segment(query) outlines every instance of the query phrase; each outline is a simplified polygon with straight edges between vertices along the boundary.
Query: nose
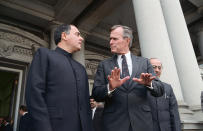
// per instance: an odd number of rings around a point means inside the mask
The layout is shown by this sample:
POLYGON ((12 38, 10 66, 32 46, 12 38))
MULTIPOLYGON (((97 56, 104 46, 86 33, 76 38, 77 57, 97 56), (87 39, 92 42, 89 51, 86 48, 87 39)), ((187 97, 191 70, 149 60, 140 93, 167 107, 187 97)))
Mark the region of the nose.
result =
POLYGON ((155 68, 155 71, 159 71, 159 69, 157 68, 155 68))
POLYGON ((84 39, 81 35, 80 37, 80 41, 84 42, 84 39))
POLYGON ((113 39, 110 39, 110 42, 109 42, 111 46, 113 43, 113 39))

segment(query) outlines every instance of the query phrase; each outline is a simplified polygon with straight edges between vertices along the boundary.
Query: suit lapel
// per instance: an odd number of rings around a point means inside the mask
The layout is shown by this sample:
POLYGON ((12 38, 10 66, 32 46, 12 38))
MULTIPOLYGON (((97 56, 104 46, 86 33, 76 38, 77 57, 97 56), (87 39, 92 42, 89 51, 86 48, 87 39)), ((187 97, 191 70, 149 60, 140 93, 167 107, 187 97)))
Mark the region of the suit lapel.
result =
POLYGON ((117 55, 114 55, 111 60, 111 65, 112 71, 115 67, 119 68, 119 66, 117 62, 117 55))
POLYGON ((132 62, 132 72, 131 77, 129 83, 129 92, 131 88, 132 90, 133 86, 130 85, 135 81, 131 80, 136 76, 138 72, 137 72, 139 67, 139 63, 138 58, 134 55, 131 54, 132 62))
MULTIPOLYGON (((111 67, 112 71, 115 67, 119 68, 119 66, 117 60, 117 55, 114 55, 111 60, 111 67)), ((123 89, 125 90, 128 89, 128 85, 124 84, 120 87, 118 88, 123 89)), ((120 77, 121 79, 121 75, 120 73, 120 77)), ((111 75, 111 72, 110 73, 111 75)))

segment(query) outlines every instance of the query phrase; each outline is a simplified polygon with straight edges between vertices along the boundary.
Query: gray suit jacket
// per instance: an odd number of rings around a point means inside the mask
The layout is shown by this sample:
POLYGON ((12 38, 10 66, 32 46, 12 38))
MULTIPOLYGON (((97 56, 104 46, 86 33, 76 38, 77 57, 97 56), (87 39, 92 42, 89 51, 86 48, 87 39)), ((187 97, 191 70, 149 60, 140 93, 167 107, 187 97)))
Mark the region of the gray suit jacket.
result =
POLYGON ((154 126, 153 125, 154 131, 181 131, 181 127, 180 118, 178 110, 178 106, 177 101, 172 89, 171 85, 167 84, 168 83, 163 83, 164 85, 164 90, 165 92, 163 96, 155 98, 149 94, 149 96, 151 108, 152 115, 154 126))
POLYGON ((109 98, 107 88, 108 81, 107 76, 111 74, 111 70, 118 66, 117 60, 117 56, 115 54, 113 57, 103 61, 99 64, 95 78, 93 90, 92 94, 96 101, 105 101, 105 105, 103 113, 103 127, 104 127, 103 131, 128 131, 131 124, 133 131, 152 131, 153 124, 152 123, 152 117, 147 96, 147 92, 149 92, 155 96, 161 96, 164 92, 162 87, 163 87, 162 83, 157 79, 153 81, 153 85, 154 89, 152 90, 145 86, 132 81, 132 78, 136 77, 139 78, 141 73, 151 73, 155 75, 152 67, 148 60, 148 59, 132 55, 132 61, 133 69, 131 79, 115 90, 109 98))

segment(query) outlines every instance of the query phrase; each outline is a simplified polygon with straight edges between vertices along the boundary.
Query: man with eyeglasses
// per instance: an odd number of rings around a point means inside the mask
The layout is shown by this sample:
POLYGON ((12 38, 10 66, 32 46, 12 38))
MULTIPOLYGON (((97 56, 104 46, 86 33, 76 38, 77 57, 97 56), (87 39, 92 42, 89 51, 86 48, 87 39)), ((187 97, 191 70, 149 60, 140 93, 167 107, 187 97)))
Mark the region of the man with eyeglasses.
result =
MULTIPOLYGON (((163 96, 159 97, 153 97, 153 96, 149 94, 150 103, 151 107, 153 122, 153 131, 181 131, 181 127, 179 114, 178 109, 177 101, 172 88, 171 85, 168 84, 163 82, 165 93, 163 96)), ((151 58, 150 61, 150 62, 152 65, 157 77, 160 77, 162 72, 163 67, 161 62, 159 59, 155 58, 151 58)))

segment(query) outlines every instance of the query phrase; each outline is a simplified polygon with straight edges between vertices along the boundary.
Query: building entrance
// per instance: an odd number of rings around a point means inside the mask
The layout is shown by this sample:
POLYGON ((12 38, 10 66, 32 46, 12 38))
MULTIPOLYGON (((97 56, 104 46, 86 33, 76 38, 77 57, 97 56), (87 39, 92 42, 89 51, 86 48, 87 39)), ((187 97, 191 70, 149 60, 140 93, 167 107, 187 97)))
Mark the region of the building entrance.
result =
POLYGON ((12 122, 14 131, 17 131, 17 127, 19 118, 19 113, 18 113, 20 105, 25 103, 24 100, 24 84, 22 84, 25 80, 24 81, 23 76, 25 76, 26 66, 23 66, 21 65, 3 61, 3 63, 0 59, 0 117, 7 117, 12 120, 10 121, 12 122))
POLYGON ((16 104, 17 88, 19 74, 15 72, 11 72, 4 70, 0 70, 0 116, 3 117, 7 117, 11 119, 12 120, 14 120, 14 116, 16 104))

